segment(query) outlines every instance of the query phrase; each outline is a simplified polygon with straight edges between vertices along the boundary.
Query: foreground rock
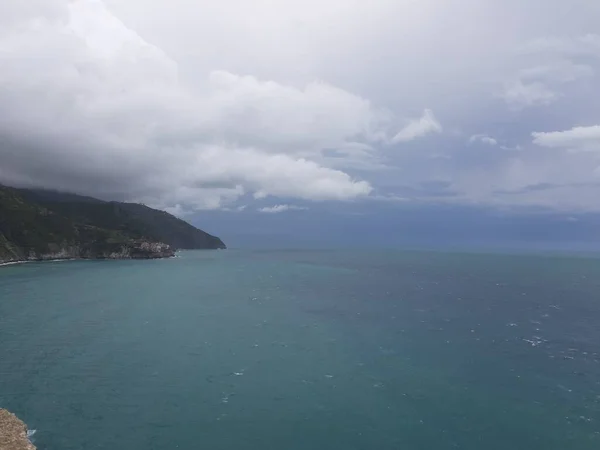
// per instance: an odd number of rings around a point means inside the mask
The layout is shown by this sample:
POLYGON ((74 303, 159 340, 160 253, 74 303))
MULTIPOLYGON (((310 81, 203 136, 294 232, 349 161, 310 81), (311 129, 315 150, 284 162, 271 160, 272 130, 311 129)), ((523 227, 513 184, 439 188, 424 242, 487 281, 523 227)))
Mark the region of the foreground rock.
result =
POLYGON ((0 409, 0 450, 35 450, 35 447, 32 445, 27 436, 27 428, 25 424, 13 414, 4 409, 0 409))

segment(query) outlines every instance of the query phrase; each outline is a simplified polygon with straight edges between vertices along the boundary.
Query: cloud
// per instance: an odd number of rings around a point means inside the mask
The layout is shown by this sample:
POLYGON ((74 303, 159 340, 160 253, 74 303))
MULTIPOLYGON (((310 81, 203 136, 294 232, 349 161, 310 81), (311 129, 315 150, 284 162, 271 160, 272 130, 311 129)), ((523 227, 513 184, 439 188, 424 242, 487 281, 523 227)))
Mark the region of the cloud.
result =
POLYGON ((442 127, 430 109, 426 109, 421 118, 412 120, 399 132, 392 138, 392 143, 407 142, 424 136, 433 133, 442 133, 442 127))
POLYGON ((168 212, 168 213, 180 218, 184 218, 189 215, 193 213, 193 211, 191 211, 185 208, 181 205, 180 204, 176 204, 172 206, 163 207, 164 211, 168 212))
POLYGON ((572 55, 591 55, 600 56, 600 35, 593 33, 589 33, 577 36, 551 36, 541 37, 533 40, 524 45, 521 51, 525 54, 553 53, 558 53, 572 55))
POLYGON ((503 150, 512 151, 519 151, 523 148, 519 145, 513 146, 501 144, 496 138, 489 136, 485 134, 475 134, 470 137, 468 141, 469 144, 473 144, 480 143, 489 146, 497 147, 503 150))
POLYGON ((280 213, 288 211, 297 210, 304 210, 308 209, 305 207, 301 207, 292 205, 283 204, 280 204, 269 207, 264 207, 257 210, 260 212, 273 214, 280 213))
POLYGON ((521 70, 519 76, 521 80, 531 80, 542 79, 549 82, 566 83, 576 81, 582 78, 593 77, 596 71, 588 65, 574 63, 568 60, 559 60, 545 65, 535 66, 521 70))
POLYGON ((486 135, 484 134, 478 134, 471 136, 469 139, 469 143, 474 143, 479 142, 490 145, 494 146, 498 146, 498 141, 494 138, 486 135))
POLYGON ((568 38, 560 37, 552 37, 538 38, 523 44, 518 53, 527 61, 527 66, 518 70, 516 75, 510 80, 505 82, 501 96, 509 106, 516 109, 537 106, 547 106, 564 97, 564 91, 567 86, 584 79, 591 79, 597 74, 593 66, 595 59, 600 58, 600 35, 589 34, 581 36, 568 38), (589 57, 586 63, 579 62, 582 56, 589 57))
POLYGON ((593 184, 600 172, 595 152, 569 152, 564 149, 594 149, 593 142, 551 147, 532 144, 532 131, 568 130, 575 124, 598 124, 596 97, 599 88, 598 3, 587 0, 474 1, 454 0, 288 0, 284 2, 228 0, 203 4, 189 0, 154 1, 140 0, 5 0, 0 3, 0 182, 71 190, 110 199, 140 201, 181 214, 206 209, 235 209, 242 203, 255 210, 257 199, 268 199, 269 204, 340 202, 354 209, 364 200, 383 207, 382 198, 405 199, 408 203, 449 202, 499 206, 541 206, 551 208, 596 208, 598 193, 593 184), (431 190, 430 180, 452 180, 452 193, 431 190), (466 130, 487 130, 468 146, 466 130), (523 187, 548 183, 558 188, 530 191, 523 187), (401 151, 389 152, 391 144, 402 145, 401 151))
POLYGON ((0 73, 0 137, 4 144, 0 149, 0 182, 69 190, 105 197, 144 201, 181 214, 184 210, 221 208, 248 192, 260 196, 282 196, 318 201, 351 199, 371 193, 371 185, 339 170, 318 165, 318 156, 325 147, 336 146, 343 149, 357 139, 366 142, 377 142, 384 134, 388 115, 363 98, 326 83, 313 81, 299 87, 218 70, 211 71, 206 78, 193 85, 186 84, 180 75, 179 65, 158 48, 150 44, 116 18, 100 1, 86 0, 75 2, 52 0, 50 11, 22 8, 12 10, 18 26, 0 31, 3 64, 0 73))
POLYGON ((600 151, 600 124, 595 126, 579 127, 575 127, 569 130, 564 131, 546 132, 536 132, 532 133, 533 140, 534 144, 544 147, 555 148, 565 148, 574 151, 600 151))
POLYGON ((273 81, 261 81, 252 76, 240 76, 224 71, 213 71, 210 75, 210 94, 208 101, 212 112, 211 119, 215 131, 228 138, 261 146, 271 151, 281 151, 281 146, 286 146, 286 151, 305 152, 309 150, 319 151, 324 147, 352 145, 357 138, 370 142, 376 141, 384 136, 387 117, 385 112, 376 109, 365 99, 323 82, 311 82, 302 88, 282 85, 273 81))
POLYGON ((517 80, 506 84, 503 92, 502 97, 510 106, 518 108, 540 105, 548 105, 556 101, 560 96, 560 94, 552 90, 543 83, 539 82, 532 82, 526 83, 521 80, 517 80))

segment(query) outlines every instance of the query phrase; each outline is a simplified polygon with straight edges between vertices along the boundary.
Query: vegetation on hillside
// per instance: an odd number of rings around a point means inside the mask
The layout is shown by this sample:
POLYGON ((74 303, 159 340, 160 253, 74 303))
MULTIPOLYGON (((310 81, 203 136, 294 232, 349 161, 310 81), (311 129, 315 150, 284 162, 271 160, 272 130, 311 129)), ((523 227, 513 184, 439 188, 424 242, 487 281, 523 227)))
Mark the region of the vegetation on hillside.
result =
POLYGON ((117 245, 135 241, 163 242, 175 249, 217 249, 226 247, 220 239, 194 227, 188 223, 165 212, 156 210, 143 205, 117 202, 106 202, 88 197, 49 191, 19 189, 0 186, 0 260, 15 260, 34 255, 58 252, 67 248, 78 248, 92 254, 97 251, 117 245))

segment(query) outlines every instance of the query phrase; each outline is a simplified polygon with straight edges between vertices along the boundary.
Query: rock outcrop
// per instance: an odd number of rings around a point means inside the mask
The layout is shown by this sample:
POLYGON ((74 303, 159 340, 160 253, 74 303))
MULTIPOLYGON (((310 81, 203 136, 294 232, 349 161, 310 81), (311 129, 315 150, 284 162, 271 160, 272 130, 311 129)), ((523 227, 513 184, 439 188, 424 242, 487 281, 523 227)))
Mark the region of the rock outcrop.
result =
POLYGON ((121 245, 114 251, 108 252, 104 252, 100 255, 95 255, 94 259, 151 259, 166 258, 175 256, 175 253, 170 246, 163 243, 142 241, 140 242, 135 242, 125 245, 121 245))
POLYGON ((28 437, 26 425, 19 419, 15 415, 4 409, 0 409, 0 450, 36 450, 28 437))

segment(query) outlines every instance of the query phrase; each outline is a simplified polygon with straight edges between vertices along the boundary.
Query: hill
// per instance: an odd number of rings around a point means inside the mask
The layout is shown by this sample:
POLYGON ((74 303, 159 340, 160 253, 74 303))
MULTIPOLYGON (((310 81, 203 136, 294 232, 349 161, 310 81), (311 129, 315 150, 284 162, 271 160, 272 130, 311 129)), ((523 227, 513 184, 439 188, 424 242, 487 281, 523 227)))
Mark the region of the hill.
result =
POLYGON ((175 249, 222 249, 226 246, 220 239, 194 227, 188 223, 167 213, 138 204, 104 201, 88 197, 51 191, 20 189, 0 186, 0 262, 70 258, 102 259, 107 258, 151 258, 172 256, 175 249))

